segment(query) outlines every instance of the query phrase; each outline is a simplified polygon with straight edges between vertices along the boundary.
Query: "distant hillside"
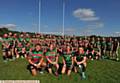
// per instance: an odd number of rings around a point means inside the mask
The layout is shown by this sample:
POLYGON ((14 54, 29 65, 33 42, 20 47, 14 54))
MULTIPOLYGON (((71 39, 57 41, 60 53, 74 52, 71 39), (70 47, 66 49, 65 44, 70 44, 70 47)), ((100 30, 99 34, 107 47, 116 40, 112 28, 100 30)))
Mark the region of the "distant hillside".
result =
MULTIPOLYGON (((9 30, 8 28, 2 27, 4 28, 0 28, 0 36, 3 36, 3 34, 11 32, 14 34, 15 33, 19 34, 23 32, 9 30)), ((25 32, 27 33, 31 35, 31 36, 35 34, 36 33, 29 32, 25 32)), ((94 38, 98 37, 102 37, 100 36, 92 35, 89 37, 96 37, 94 38)), ((120 42, 120 37, 112 37, 113 39, 117 38, 120 42)), ((77 38, 81 37, 85 37, 83 36, 76 36, 77 38)), ((46 35, 51 35, 49 34, 43 34, 46 35)), ((56 36, 61 36, 59 35, 53 35, 56 36)))
MULTIPOLYGON (((0 28, 0 36, 3 36, 3 34, 11 32, 14 34, 15 33, 19 34, 23 32, 9 30, 8 28, 2 27, 4 28, 0 28)), ((27 32, 26 33, 33 35, 35 33, 27 32)))

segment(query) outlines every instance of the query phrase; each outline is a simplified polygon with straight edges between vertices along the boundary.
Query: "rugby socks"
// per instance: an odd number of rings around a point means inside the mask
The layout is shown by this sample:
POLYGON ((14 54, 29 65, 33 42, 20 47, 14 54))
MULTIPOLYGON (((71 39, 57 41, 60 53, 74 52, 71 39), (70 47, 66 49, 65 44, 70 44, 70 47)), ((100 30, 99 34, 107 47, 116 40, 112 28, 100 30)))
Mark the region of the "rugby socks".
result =
POLYGON ((5 63, 8 61, 7 57, 5 56, 3 56, 3 59, 5 63))
POLYGON ((82 77, 82 79, 86 79, 86 78, 83 66, 81 65, 79 65, 80 71, 82 73, 80 73, 82 77))
POLYGON ((16 59, 14 55, 12 59, 15 60, 16 59))
POLYGON ((39 73, 42 74, 44 73, 45 67, 39 69, 39 73))
POLYGON ((6 60, 6 56, 3 56, 3 60, 6 60))
POLYGON ((56 70, 55 74, 58 78, 58 72, 56 70))
POLYGON ((116 61, 119 61, 119 58, 117 56, 116 61))
POLYGON ((43 68, 40 68, 39 71, 40 74, 43 74, 43 68))
POLYGON ((85 72, 82 72, 82 79, 86 79, 85 72))
POLYGON ((55 74, 57 77, 58 75, 58 69, 56 69, 55 74))
POLYGON ((80 65, 79 64, 80 72, 82 72, 82 66, 80 65))

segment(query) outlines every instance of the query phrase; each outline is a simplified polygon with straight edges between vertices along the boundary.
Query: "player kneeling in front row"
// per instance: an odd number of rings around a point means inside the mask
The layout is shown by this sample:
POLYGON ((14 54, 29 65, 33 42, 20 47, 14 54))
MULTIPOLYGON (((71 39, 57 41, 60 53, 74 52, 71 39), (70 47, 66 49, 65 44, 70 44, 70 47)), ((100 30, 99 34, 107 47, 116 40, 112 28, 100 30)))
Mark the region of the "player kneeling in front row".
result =
POLYGON ((67 69, 67 75, 70 76, 72 68, 73 68, 74 59, 73 58, 73 54, 71 50, 72 50, 70 46, 67 46, 65 51, 61 51, 63 52, 61 53, 63 57, 63 62, 62 73, 63 75, 66 71, 67 69))
POLYGON ((35 76, 37 75, 37 71, 40 69, 43 70, 41 69, 45 69, 46 65, 46 62, 45 64, 43 57, 44 59, 43 52, 41 49, 41 46, 38 44, 36 44, 35 49, 31 52, 30 53, 28 56, 28 60, 30 65, 29 65, 32 75, 35 76))
POLYGON ((81 46, 78 51, 74 54, 74 58, 75 64, 74 66, 76 71, 77 67, 78 66, 80 70, 80 73, 82 74, 80 74, 82 78, 82 79, 86 79, 85 72, 87 64, 86 60, 87 62, 87 57, 85 55, 84 50, 81 46))
POLYGON ((58 60, 58 55, 57 50, 53 45, 52 43, 49 48, 45 54, 46 55, 47 63, 48 72, 51 74, 52 74, 52 66, 54 66, 56 68, 55 75, 58 76, 58 71, 59 67, 58 60))

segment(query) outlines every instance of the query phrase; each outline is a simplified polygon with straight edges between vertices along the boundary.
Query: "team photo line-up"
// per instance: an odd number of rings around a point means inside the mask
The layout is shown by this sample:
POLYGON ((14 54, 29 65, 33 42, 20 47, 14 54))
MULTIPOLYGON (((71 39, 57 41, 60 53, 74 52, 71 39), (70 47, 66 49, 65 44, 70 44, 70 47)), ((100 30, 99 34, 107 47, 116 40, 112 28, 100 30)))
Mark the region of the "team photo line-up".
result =
POLYGON ((46 69, 50 74, 54 73, 55 74, 55 76, 59 76, 60 74, 58 71, 62 65, 60 73, 62 74, 66 74, 65 73, 69 76, 70 75, 72 70, 77 73, 78 71, 82 79, 86 79, 86 75, 85 73, 87 65, 87 60, 98 60, 109 59, 118 61, 119 60, 118 55, 119 41, 110 37, 104 38, 106 37, 85 37, 67 36, 59 36, 51 35, 35 34, 31 36, 31 35, 24 32, 20 34, 19 35, 15 33, 10 32, 5 34, 0 38, 0 40, 2 44, 2 54, 3 60, 6 64, 8 61, 12 61, 18 58, 25 58, 29 63, 28 68, 33 76, 36 76, 38 72, 38 71, 42 74, 46 69), (61 65, 59 62, 61 59, 61 65), (53 66, 54 68, 54 72, 53 71, 53 66))

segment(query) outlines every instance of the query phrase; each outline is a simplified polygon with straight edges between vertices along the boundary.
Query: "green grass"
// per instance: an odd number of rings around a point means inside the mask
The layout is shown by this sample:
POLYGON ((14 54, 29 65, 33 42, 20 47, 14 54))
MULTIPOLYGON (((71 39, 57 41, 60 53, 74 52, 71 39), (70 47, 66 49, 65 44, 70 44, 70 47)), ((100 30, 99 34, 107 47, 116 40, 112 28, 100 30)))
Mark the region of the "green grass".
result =
POLYGON ((42 83, 120 83, 120 78, 119 80, 120 74, 120 62, 118 62, 110 60, 93 61, 89 61, 87 67, 86 73, 87 75, 87 79, 85 80, 81 80, 79 74, 77 74, 73 72, 72 71, 71 77, 66 76, 68 75, 63 75, 59 78, 57 78, 53 75, 51 75, 46 72, 43 75, 39 74, 36 76, 35 77, 31 76, 30 72, 28 71, 26 67, 27 67, 28 62, 24 59, 17 59, 17 60, 6 63, 4 63, 1 56, 0 57, 0 80, 40 80, 41 82, 42 83))

